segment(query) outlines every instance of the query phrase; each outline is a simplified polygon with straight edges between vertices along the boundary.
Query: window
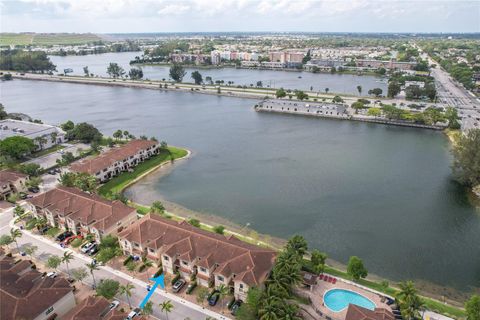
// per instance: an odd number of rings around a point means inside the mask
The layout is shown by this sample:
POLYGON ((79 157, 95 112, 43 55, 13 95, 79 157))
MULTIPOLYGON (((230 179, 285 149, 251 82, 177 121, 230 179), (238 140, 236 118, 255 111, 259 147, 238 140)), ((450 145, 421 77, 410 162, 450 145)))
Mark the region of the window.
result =
POLYGON ((188 263, 186 261, 182 261, 182 264, 186 266, 188 266, 188 263))
POLYGON ((153 250, 155 249, 150 248, 149 247, 149 252, 152 253, 156 252, 153 250))
POLYGON ((163 258, 165 261, 169 261, 169 257, 167 256, 163 256, 163 258))
POLYGON ((224 277, 219 275, 217 277, 218 280, 223 282, 224 281, 224 277))
POLYGON ((200 267, 200 271, 204 273, 206 273, 207 272, 206 268, 202 267, 200 267))
POLYGON ((135 242, 133 243, 135 247, 139 247, 139 244, 135 242))

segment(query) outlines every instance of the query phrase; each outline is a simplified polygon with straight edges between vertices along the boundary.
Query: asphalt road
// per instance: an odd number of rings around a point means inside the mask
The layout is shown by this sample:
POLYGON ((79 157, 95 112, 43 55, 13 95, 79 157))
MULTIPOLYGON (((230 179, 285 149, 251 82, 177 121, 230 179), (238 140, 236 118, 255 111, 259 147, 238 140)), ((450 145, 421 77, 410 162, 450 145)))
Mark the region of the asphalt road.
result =
MULTIPOLYGON (((172 312, 168 315, 168 319, 178 320, 189 319, 193 320, 210 319, 229 319, 221 315, 208 310, 205 310, 200 306, 184 300, 177 296, 160 289, 157 289, 150 299, 154 304, 154 312, 153 316, 159 319, 166 319, 165 314, 160 311, 159 304, 166 300, 171 300, 174 306, 172 312)), ((117 270, 107 267, 100 267, 100 270, 93 272, 97 283, 102 279, 113 279, 123 284, 130 282, 135 286, 131 299, 132 306, 138 306, 147 293, 146 287, 147 283, 143 282, 117 270)), ((22 236, 18 241, 20 249, 24 246, 34 245, 38 247, 34 257, 42 261, 46 261, 50 255, 54 255, 61 256, 66 249, 61 248, 56 242, 40 236, 31 234, 24 231, 22 236)), ((11 227, 9 224, 12 219, 12 209, 0 212, 0 235, 9 234, 11 227)), ((74 252, 74 258, 69 265, 70 270, 83 267, 92 260, 87 256, 74 252)), ((90 274, 83 282, 92 285, 93 280, 90 274)), ((125 303, 128 303, 124 296, 118 295, 116 299, 125 303)), ((66 273, 66 266, 62 265, 59 269, 62 272, 66 273)))

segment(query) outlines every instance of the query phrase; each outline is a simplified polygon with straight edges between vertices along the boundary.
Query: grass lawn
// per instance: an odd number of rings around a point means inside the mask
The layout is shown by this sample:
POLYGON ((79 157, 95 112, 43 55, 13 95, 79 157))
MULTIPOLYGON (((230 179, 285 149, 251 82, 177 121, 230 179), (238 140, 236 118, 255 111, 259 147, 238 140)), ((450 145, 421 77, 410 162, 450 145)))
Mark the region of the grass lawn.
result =
POLYGON ((84 44, 102 40, 101 38, 94 34, 88 33, 83 34, 63 33, 51 33, 47 34, 33 33, 0 33, 0 45, 4 46, 9 45, 31 45, 29 44, 38 45, 65 45, 84 44))
POLYGON ((110 194, 116 194, 121 192, 134 180, 141 176, 141 175, 165 162, 171 161, 171 158, 176 159, 183 157, 187 154, 187 150, 170 146, 167 149, 171 152, 162 151, 157 155, 141 163, 134 168, 133 167, 133 172, 125 172, 118 176, 112 179, 103 185, 98 189, 99 195, 106 196, 110 194))
MULTIPOLYGON (((442 302, 425 297, 422 296, 422 298, 425 303, 425 307, 429 310, 448 316, 456 318, 465 317, 465 311, 455 307, 448 305, 443 304, 442 302)), ((381 284, 376 282, 364 279, 361 279, 355 282, 364 286, 380 292, 383 292, 391 296, 395 296, 399 290, 395 288, 389 287, 385 289, 381 284)), ((325 272, 335 276, 349 280, 352 278, 345 272, 333 268, 329 266, 325 266, 325 272)))
POLYGON ((36 158, 44 156, 48 154, 53 153, 57 151, 65 148, 65 146, 57 144, 58 145, 53 146, 53 147, 36 152, 31 154, 31 158, 36 158))
POLYGON ((56 227, 53 227, 49 229, 46 233, 46 235, 52 238, 53 238, 59 234, 60 233, 60 229, 56 227))

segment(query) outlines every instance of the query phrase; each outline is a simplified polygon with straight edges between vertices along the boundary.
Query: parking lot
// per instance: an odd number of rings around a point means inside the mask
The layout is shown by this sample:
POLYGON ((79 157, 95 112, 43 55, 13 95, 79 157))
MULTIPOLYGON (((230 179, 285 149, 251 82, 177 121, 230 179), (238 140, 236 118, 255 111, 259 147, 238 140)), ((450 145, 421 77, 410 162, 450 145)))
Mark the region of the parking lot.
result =
POLYGON ((50 168, 56 165, 56 160, 61 159, 62 155, 70 151, 74 156, 78 156, 82 150, 83 151, 90 149, 89 145, 82 143, 77 143, 75 144, 63 144, 65 148, 31 160, 30 160, 25 163, 34 163, 39 164, 41 168, 46 169, 50 168))

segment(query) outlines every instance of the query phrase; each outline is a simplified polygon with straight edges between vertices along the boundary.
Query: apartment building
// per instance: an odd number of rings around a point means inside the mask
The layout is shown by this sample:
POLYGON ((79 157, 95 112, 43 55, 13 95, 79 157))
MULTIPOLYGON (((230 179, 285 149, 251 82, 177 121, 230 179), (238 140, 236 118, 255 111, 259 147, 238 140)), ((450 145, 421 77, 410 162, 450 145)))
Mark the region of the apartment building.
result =
MULTIPOLYGON (((103 297, 99 296, 90 296, 85 299, 81 301, 78 305, 62 317, 61 316, 60 320, 86 320, 90 319, 115 320, 123 320, 127 318, 127 314, 116 309, 110 309, 110 302, 103 297)), ((144 317, 134 318, 137 320, 145 319, 144 317)))
POLYGON ((65 132, 60 128, 50 125, 18 120, 8 119, 0 120, 0 140, 10 137, 17 136, 25 137, 33 140, 38 150, 46 149, 58 144, 65 142, 65 132))
POLYGON ((125 171, 127 171, 160 152, 160 146, 158 142, 151 140, 132 140, 121 146, 112 148, 96 157, 79 160, 71 164, 70 169, 75 172, 80 172, 87 173, 96 177, 99 182, 105 182, 125 171))
POLYGON ((276 255, 274 251, 243 242, 232 236, 228 237, 199 229, 190 225, 186 221, 178 222, 163 218, 154 214, 149 214, 128 227, 118 235, 121 248, 126 255, 144 256, 162 265, 164 272, 170 274, 178 273, 188 281, 194 275, 198 284, 207 287, 225 285, 230 287, 236 299, 245 300, 248 289, 253 286, 261 286, 268 276, 273 266, 276 255))
POLYGON ((62 316, 75 306, 76 302, 74 297, 73 290, 68 281, 62 277, 53 278, 47 277, 43 277, 40 272, 32 268, 28 261, 24 261, 16 262, 18 260, 1 254, 0 259, 0 319, 25 319, 40 320, 55 319, 62 316))
POLYGON ((357 67, 364 68, 369 68, 373 69, 384 68, 390 70, 413 70, 416 64, 415 62, 400 62, 393 59, 388 61, 374 60, 368 60, 358 59, 360 60, 356 60, 356 63, 357 67))
POLYGON ((0 200, 5 200, 12 194, 21 192, 25 192, 27 189, 27 181, 30 179, 27 175, 19 172, 8 170, 2 170, 0 173, 0 200))
POLYGON ((64 230, 70 230, 78 235, 94 234, 97 241, 100 241, 103 236, 109 234, 117 234, 136 220, 136 209, 127 206, 118 200, 114 201, 106 200, 96 195, 86 193, 74 188, 58 187, 27 200, 28 205, 34 216, 38 218, 44 217, 50 225, 59 227, 64 230))

